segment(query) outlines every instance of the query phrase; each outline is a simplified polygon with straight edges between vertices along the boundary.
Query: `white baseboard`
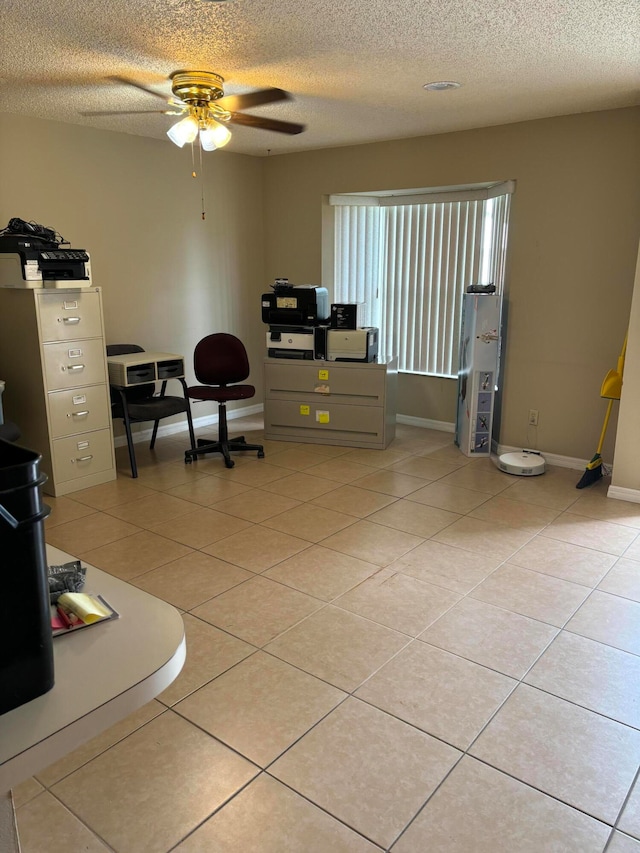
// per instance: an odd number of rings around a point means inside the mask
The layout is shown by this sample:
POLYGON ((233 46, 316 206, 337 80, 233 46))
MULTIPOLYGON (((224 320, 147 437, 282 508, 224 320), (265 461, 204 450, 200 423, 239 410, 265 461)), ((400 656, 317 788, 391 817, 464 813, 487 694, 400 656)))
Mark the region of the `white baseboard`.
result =
MULTIPOLYGON (((582 459, 555 454, 536 449, 544 458, 549 465, 577 470, 584 470, 589 460, 587 459, 582 459)), ((499 444, 495 452, 498 456, 506 453, 519 452, 527 448, 503 445, 499 444)))
MULTIPOLYGON (((227 411, 227 420, 231 421, 235 419, 262 413, 264 404, 256 404, 251 406, 227 411)), ((157 437, 168 436, 187 431, 186 418, 184 421, 159 425, 157 437)), ((203 427, 214 426, 218 424, 218 415, 214 414, 193 419, 194 430, 203 427)), ((134 432, 132 436, 134 444, 150 442, 153 428, 150 428, 134 432)), ((115 447, 127 446, 126 435, 122 434, 114 438, 115 447)))
POLYGON ((607 492, 607 497, 612 499, 623 500, 631 502, 640 503, 640 490, 610 485, 607 492))
MULTIPOLYGON (((455 433, 455 424, 399 414, 396 422, 414 426, 451 433, 455 433)), ((555 466, 577 470, 581 470, 585 468, 589 460, 571 457, 539 451, 544 457, 547 463, 555 466)), ((522 447, 504 445, 492 443, 492 454, 499 455, 506 453, 523 451, 522 447)), ((621 499, 633 500, 633 498, 623 498, 621 499)))
POLYGON ((454 433, 455 431, 455 424, 453 423, 439 421, 398 414, 396 417, 396 422, 403 424, 410 425, 422 428, 454 433))

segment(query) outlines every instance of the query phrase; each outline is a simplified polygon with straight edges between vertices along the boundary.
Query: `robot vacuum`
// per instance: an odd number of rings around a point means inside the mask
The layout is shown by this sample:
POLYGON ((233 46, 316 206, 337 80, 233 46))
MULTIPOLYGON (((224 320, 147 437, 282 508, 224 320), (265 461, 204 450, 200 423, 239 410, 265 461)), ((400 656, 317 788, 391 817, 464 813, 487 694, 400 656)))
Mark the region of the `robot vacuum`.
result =
POLYGON ((507 453, 500 456, 497 461, 497 467, 503 472, 519 476, 536 476, 545 473, 545 460, 539 452, 523 450, 518 452, 507 453))

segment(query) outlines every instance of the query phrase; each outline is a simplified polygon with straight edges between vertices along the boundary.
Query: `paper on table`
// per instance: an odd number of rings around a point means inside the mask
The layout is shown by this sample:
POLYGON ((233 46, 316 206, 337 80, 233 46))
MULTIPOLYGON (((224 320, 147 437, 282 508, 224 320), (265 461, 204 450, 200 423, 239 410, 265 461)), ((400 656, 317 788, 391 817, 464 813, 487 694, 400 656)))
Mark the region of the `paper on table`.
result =
POLYGON ((111 617, 113 612, 107 608, 98 600, 92 596, 84 593, 63 593, 58 600, 58 606, 75 614, 86 624, 91 624, 94 622, 111 617))

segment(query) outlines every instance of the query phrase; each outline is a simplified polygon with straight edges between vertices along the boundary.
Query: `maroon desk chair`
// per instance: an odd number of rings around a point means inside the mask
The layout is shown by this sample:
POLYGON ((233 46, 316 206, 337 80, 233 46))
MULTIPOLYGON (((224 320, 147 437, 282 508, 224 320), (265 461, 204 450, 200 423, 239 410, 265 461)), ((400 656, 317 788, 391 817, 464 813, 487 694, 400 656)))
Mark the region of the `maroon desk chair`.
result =
POLYGON ((190 463, 199 456, 209 453, 222 453, 227 468, 232 468, 235 464, 230 454, 237 451, 257 451, 257 458, 264 458, 263 445, 248 444, 243 436, 231 439, 228 436, 226 405, 228 401, 251 399, 255 394, 255 386, 241 383, 249 376, 250 368, 246 350, 242 342, 233 335, 225 333, 215 333, 203 338, 196 346, 194 353, 194 367, 196 378, 201 385, 190 386, 187 392, 190 399, 202 401, 209 400, 218 402, 219 422, 219 433, 217 442, 198 438, 196 447, 185 452, 185 463, 190 463))

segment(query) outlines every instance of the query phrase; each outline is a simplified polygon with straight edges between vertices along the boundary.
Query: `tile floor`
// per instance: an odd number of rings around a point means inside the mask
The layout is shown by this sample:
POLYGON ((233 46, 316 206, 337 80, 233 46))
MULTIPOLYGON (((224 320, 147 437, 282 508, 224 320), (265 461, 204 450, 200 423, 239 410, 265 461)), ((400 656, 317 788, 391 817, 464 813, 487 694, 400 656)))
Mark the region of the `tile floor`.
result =
MULTIPOLYGON (((130 853, 372 853, 380 850, 406 853, 640 853, 640 505, 606 499, 606 479, 584 491, 574 489, 581 473, 552 467, 541 478, 521 479, 502 474, 487 460, 468 460, 454 447, 451 435, 399 425, 397 438, 386 452, 266 441, 266 458, 240 457, 229 471, 218 456, 183 465, 184 437, 163 438, 154 454, 138 444, 139 480, 129 478, 125 448, 118 449, 118 481, 49 501, 54 509, 47 525, 47 541, 173 604, 183 612, 189 653, 182 675, 156 700, 14 790, 23 853, 53 850, 130 853)), ((251 440, 261 437, 260 421, 244 419, 251 440)))

